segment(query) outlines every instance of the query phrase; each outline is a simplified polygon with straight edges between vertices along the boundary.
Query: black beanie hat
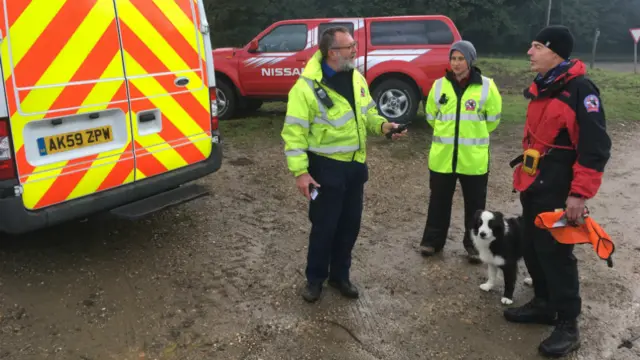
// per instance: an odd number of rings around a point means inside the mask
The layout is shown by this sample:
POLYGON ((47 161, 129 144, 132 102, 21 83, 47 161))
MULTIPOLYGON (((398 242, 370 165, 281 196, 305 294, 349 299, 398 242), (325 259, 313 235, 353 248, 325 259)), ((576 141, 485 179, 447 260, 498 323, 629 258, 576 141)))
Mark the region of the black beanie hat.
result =
POLYGON ((568 59, 573 49, 574 39, 570 31, 566 26, 558 25, 552 25, 544 28, 538 33, 534 40, 541 43, 556 53, 565 60, 568 59))

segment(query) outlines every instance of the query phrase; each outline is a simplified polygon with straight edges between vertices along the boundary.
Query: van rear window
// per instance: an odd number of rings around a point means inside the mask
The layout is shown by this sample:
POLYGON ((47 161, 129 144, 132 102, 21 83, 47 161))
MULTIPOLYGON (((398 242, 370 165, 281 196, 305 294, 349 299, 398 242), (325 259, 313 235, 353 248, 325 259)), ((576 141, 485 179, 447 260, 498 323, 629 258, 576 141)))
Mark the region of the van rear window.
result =
POLYGON ((454 36, 448 25, 442 21, 438 20, 405 20, 401 21, 375 21, 370 24, 370 40, 372 45, 447 45, 452 44, 454 40, 454 36))

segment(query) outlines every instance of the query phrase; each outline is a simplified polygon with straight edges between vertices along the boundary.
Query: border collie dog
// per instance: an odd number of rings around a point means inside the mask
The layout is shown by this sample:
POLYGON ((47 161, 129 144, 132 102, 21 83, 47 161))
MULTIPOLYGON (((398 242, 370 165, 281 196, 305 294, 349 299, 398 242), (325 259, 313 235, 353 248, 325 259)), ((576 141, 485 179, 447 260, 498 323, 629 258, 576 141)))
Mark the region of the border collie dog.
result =
MULTIPOLYGON (((502 270, 504 281, 504 290, 501 302, 505 305, 513 304, 513 295, 517 278, 518 262, 523 257, 522 242, 521 216, 505 218, 502 212, 482 210, 477 210, 474 216, 470 236, 479 254, 480 260, 488 266, 488 281, 480 285, 480 289, 488 292, 493 288, 496 282, 498 267, 502 270)), ((523 280, 528 285, 532 284, 532 278, 528 277, 523 280)))

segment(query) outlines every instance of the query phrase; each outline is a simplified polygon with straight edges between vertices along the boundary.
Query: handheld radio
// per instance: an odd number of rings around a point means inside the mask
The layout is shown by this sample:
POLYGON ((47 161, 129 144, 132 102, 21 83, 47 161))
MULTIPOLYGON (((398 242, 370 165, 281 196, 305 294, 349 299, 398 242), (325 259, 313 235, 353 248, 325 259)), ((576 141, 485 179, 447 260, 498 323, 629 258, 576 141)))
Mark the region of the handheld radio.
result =
POLYGON ((333 101, 331 99, 326 92, 317 82, 315 83, 319 86, 318 87, 314 89, 316 95, 323 105, 328 109, 332 108, 334 105, 333 101))
POLYGON ((409 127, 409 123, 405 124, 402 124, 397 127, 398 128, 393 128, 385 135, 387 139, 391 139, 393 134, 400 133, 407 129, 409 127))

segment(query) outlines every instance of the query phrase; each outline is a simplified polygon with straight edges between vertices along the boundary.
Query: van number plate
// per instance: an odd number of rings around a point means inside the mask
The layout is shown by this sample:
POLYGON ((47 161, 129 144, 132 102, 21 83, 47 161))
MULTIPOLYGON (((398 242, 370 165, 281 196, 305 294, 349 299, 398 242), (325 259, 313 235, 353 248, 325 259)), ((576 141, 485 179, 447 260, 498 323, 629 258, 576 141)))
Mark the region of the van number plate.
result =
POLYGON ((38 138, 37 141, 40 155, 44 156, 53 154, 82 148, 95 145, 107 143, 113 141, 113 132, 111 126, 104 126, 95 128, 61 134, 38 138))

